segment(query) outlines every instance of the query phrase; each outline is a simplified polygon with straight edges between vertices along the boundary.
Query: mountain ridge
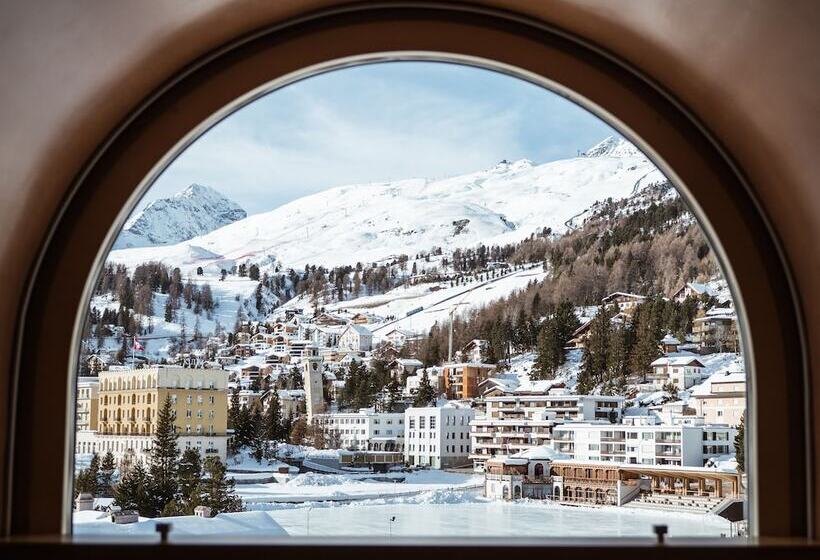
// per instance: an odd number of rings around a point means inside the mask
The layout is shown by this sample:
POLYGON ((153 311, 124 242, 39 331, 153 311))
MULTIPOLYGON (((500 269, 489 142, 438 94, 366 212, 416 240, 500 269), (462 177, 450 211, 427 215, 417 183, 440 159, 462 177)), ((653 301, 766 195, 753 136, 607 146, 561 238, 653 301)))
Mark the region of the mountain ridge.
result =
POLYGON ((214 230, 247 217, 247 212, 234 202, 213 188, 198 184, 193 184, 170 197, 154 200, 143 209, 130 217, 114 244, 114 249, 157 246, 178 243, 210 232, 214 230))
POLYGON ((503 161, 489 169, 441 179, 407 179, 389 182, 343 185, 297 199, 268 212, 253 215, 181 243, 151 249, 133 249, 111 252, 110 260, 127 264, 157 259, 189 269, 201 266, 210 270, 229 269, 242 262, 255 263, 262 267, 278 264, 295 268, 310 264, 334 265, 376 262, 392 255, 412 254, 435 247, 453 248, 516 242, 546 227, 559 231, 567 227, 566 222, 599 200, 625 197, 641 186, 664 180, 663 176, 646 157, 625 140, 609 137, 589 150, 587 155, 535 165, 529 160, 503 161))

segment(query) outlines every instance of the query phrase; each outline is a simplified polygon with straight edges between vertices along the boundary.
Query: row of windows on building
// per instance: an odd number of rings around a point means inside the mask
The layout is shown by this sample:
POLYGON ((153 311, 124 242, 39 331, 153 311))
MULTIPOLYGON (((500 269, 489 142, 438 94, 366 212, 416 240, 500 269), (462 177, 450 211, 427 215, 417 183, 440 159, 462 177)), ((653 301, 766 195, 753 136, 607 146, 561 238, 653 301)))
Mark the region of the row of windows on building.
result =
MULTIPOLYGON (((175 394, 170 394, 172 405, 176 405, 178 401, 178 396, 175 394)), ((192 404, 194 399, 192 395, 188 394, 185 398, 186 404, 192 404)), ((205 402, 203 395, 197 395, 196 400, 197 404, 202 404, 205 402)), ((208 396, 208 400, 209 404, 215 404, 215 396, 211 395, 212 396, 208 396)))
MULTIPOLYGON (((421 452, 436 453, 437 445, 413 444, 408 445, 408 450, 411 452, 416 451, 421 452)), ((469 445, 445 445, 445 452, 452 453, 458 452, 463 454, 465 453, 469 453, 469 445), (455 451, 458 446, 459 450, 455 451)))
MULTIPOLYGON (((414 438, 423 439, 427 438, 432 439, 436 439, 437 437, 435 432, 420 432, 409 432, 409 438, 414 438)), ((456 437, 456 433, 445 432, 445 439, 469 439, 469 435, 464 432, 457 432, 459 437, 456 437)))

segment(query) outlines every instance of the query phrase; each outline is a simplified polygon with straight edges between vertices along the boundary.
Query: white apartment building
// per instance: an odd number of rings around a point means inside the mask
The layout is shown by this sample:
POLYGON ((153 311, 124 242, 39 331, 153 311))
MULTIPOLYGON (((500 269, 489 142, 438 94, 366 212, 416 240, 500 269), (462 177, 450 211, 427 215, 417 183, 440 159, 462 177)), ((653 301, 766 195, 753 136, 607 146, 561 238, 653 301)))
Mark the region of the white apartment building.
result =
POLYGON ((619 396, 572 395, 564 388, 554 388, 543 394, 520 394, 512 391, 504 395, 485 398, 485 413, 471 421, 471 437, 472 451, 470 456, 475 470, 481 472, 487 460, 498 455, 510 455, 550 443, 554 426, 566 421, 591 421, 618 422, 622 419, 624 398, 619 396))
POLYGON ((486 417, 491 418, 507 419, 515 417, 529 417, 545 409, 555 413, 557 419, 567 421, 597 421, 620 422, 623 415, 624 397, 620 396, 586 395, 570 394, 567 388, 552 388, 545 394, 535 394, 519 393, 513 390, 504 395, 485 398, 486 408, 486 417))
POLYGON ((691 466, 702 467, 708 459, 716 456, 735 453, 734 440, 736 430, 728 426, 703 425, 702 419, 693 418, 674 424, 656 424, 653 417, 626 418, 624 424, 612 425, 593 423, 567 424, 555 427, 553 431, 553 445, 556 450, 570 456, 574 459, 588 461, 609 461, 628 464, 691 466))
POLYGON ((77 385, 76 426, 76 430, 97 430, 98 398, 99 377, 79 377, 77 385))
POLYGON ((347 450, 400 451, 404 449, 405 433, 405 413, 392 413, 376 412, 372 409, 361 409, 356 412, 341 412, 315 415, 314 419, 318 426, 322 427, 326 433, 333 432, 339 437, 340 447, 347 450))
POLYGON ((705 423, 738 426, 746 407, 746 377, 741 364, 736 363, 727 371, 714 374, 705 382, 693 390, 692 397, 696 414, 703 416, 705 423))
POLYGON ((452 403, 439 407, 410 407, 405 412, 405 446, 404 450, 405 460, 409 465, 426 466, 438 469, 462 466, 469 463, 469 456, 471 451, 470 422, 475 418, 475 410, 452 403))

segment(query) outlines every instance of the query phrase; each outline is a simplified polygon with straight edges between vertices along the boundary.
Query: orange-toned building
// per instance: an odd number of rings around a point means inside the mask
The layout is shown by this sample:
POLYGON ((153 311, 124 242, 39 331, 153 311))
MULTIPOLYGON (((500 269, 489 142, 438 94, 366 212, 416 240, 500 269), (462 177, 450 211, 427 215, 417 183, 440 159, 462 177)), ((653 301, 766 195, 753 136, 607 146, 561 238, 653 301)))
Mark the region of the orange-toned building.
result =
POLYGON ((444 389, 447 395, 448 399, 454 400, 474 398, 481 396, 477 386, 492 375, 497 367, 493 364, 471 363, 456 363, 452 364, 445 364, 443 368, 444 389))

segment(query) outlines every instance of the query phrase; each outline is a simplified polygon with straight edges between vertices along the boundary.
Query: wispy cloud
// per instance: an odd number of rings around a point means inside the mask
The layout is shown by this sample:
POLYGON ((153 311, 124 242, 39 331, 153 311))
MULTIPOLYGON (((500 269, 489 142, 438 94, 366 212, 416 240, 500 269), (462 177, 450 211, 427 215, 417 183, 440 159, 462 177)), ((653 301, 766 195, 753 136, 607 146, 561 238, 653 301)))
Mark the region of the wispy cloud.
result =
POLYGON ((469 172, 493 165, 501 159, 529 158, 539 162, 570 156, 610 133, 609 128, 591 115, 555 95, 530 84, 484 70, 433 63, 392 63, 342 70, 311 78, 276 91, 235 113, 213 128, 174 161, 148 193, 146 200, 168 196, 195 182, 213 186, 253 213, 271 209, 296 198, 337 185, 418 177, 437 177, 469 172))

